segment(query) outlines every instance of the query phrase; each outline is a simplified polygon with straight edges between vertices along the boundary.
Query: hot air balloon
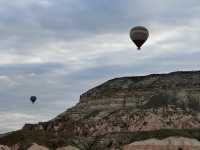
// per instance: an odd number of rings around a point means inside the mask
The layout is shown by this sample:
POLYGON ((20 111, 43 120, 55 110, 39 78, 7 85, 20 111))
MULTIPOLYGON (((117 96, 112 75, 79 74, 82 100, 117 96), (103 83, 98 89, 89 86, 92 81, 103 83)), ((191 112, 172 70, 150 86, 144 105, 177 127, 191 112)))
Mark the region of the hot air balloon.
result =
POLYGON ((31 95, 30 100, 33 104, 36 102, 37 98, 36 96, 32 96, 31 95))
POLYGON ((141 47, 144 43, 145 43, 149 36, 149 32, 148 31, 145 27, 141 26, 137 26, 133 28, 130 30, 130 37, 131 39, 135 44, 138 48, 139 51, 141 47))

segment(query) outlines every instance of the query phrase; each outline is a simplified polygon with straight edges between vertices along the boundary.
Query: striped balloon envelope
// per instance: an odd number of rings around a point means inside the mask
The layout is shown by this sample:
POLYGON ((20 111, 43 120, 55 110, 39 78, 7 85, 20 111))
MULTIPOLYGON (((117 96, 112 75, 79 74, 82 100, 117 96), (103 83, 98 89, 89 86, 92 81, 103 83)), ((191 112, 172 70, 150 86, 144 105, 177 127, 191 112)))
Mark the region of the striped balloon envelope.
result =
POLYGON ((131 39, 135 44, 138 48, 139 51, 144 43, 145 43, 149 36, 149 32, 145 27, 141 26, 137 26, 133 28, 130 30, 130 37, 131 39))

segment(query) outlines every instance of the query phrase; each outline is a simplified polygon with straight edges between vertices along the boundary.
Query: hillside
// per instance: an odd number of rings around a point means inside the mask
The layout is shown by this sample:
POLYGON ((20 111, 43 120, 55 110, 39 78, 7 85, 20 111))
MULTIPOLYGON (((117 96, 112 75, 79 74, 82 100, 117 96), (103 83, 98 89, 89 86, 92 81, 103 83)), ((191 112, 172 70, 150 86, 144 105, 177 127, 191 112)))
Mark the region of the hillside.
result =
POLYGON ((144 76, 126 77, 116 78, 108 81, 84 93, 80 96, 80 100, 78 104, 62 113, 53 119, 47 122, 41 122, 37 124, 27 124, 20 130, 9 134, 0 138, 0 144, 10 147, 15 146, 15 149, 28 149, 34 143, 53 149, 63 147, 70 150, 69 146, 74 146, 70 149, 99 150, 122 149, 126 150, 127 145, 136 141, 140 141, 154 138, 159 139, 164 139, 170 137, 185 137, 200 140, 200 71, 189 71, 187 72, 175 72, 167 74, 155 74, 144 76))

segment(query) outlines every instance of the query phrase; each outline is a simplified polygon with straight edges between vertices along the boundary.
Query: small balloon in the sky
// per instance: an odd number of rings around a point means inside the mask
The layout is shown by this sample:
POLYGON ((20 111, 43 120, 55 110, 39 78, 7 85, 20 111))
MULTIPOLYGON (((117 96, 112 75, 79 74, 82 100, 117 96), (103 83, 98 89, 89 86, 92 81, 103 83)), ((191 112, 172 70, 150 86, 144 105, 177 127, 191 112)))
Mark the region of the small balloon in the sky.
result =
POLYGON ((131 39, 135 44, 138 48, 139 51, 141 47, 144 43, 145 43, 149 36, 149 32, 148 31, 145 27, 141 26, 137 26, 133 28, 130 30, 130 37, 131 39))
POLYGON ((32 96, 31 95, 30 100, 33 104, 36 102, 37 98, 36 96, 32 96))

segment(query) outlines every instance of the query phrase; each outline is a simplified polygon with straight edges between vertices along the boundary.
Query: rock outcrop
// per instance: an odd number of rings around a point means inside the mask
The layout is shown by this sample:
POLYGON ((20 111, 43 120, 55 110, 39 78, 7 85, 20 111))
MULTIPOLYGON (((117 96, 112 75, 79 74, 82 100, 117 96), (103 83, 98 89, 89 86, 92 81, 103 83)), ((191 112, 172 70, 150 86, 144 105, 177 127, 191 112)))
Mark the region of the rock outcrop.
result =
MULTIPOLYGON (((118 78, 110 80, 88 91, 80 96, 80 100, 78 104, 59 115, 55 118, 47 122, 41 122, 37 124, 26 124, 23 129, 14 134, 9 135, 0 139, 0 143, 5 144, 9 143, 6 139, 16 134, 21 136, 23 142, 27 144, 37 142, 44 145, 55 148, 59 147, 63 147, 67 145, 73 145, 80 149, 115 149, 131 143, 138 139, 135 135, 140 135, 139 140, 144 140, 150 137, 161 138, 165 138, 179 134, 181 136, 200 139, 200 71, 192 71, 190 72, 177 72, 166 74, 154 74, 146 76, 126 77, 118 78), (23 137, 29 138, 28 143, 23 137), (35 138, 36 135, 40 135, 41 138, 35 138), (194 135, 191 133, 197 133, 194 135)), ((14 144, 21 142, 18 140, 14 140, 14 144)))
POLYGON ((35 143, 34 143, 26 150, 49 150, 49 149, 43 146, 41 146, 35 143))
POLYGON ((123 150, 199 150, 200 148, 200 142, 198 140, 194 139, 185 138, 181 137, 170 137, 162 140, 156 139, 150 139, 143 141, 136 142, 123 146, 123 150))
POLYGON ((0 145, 0 150, 10 150, 10 148, 9 147, 4 145, 0 145))
MULTIPOLYGON (((39 145, 35 143, 34 143, 32 144, 28 147, 27 146, 27 150, 48 150, 50 149, 44 146, 39 145)), ((4 145, 0 145, 0 150, 20 150, 20 147, 18 146, 13 147, 9 147, 4 145)), ((62 147, 55 149, 58 150, 80 150, 78 148, 71 146, 64 146, 66 147, 62 147)))

